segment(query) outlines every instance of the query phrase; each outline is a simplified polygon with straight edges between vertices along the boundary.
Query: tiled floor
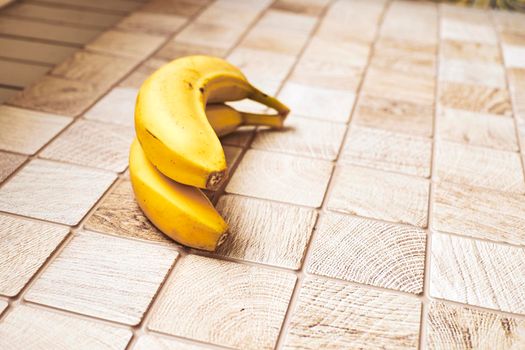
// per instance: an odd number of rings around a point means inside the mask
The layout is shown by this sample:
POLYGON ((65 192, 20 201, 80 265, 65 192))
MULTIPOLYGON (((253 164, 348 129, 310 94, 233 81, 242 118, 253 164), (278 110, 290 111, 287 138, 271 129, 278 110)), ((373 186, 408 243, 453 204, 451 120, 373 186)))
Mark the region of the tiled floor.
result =
MULTIPOLYGON (((398 0, 151 0, 143 3, 135 0, 26 0, 0 10, 0 74, 18 86, 0 86, 0 125, 0 349, 38 348, 85 349, 333 349, 376 348, 399 349, 525 349, 525 181, 523 172, 525 132, 525 14, 398 0), (232 178, 219 192, 207 193, 230 225, 230 236, 214 254, 182 247, 160 233, 144 216, 135 202, 127 169, 127 156, 133 133, 134 100, 141 82, 163 63, 188 54, 211 54, 224 57, 241 67, 251 81, 269 93, 278 95, 293 111, 281 132, 248 128, 223 139, 232 178), (30 84, 31 76, 46 74, 30 84)), ((262 108, 242 101, 234 106, 255 110, 262 108)))

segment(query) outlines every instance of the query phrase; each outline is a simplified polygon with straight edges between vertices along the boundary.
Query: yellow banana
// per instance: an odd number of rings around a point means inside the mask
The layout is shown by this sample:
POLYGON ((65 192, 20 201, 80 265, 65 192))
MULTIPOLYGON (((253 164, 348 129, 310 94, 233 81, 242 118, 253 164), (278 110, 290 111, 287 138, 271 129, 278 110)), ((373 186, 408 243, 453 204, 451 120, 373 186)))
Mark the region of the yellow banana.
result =
POLYGON ((147 158, 139 142, 135 139, 131 147, 129 161, 130 165, 129 170, 133 189, 139 206, 152 223, 164 233, 179 243, 195 248, 211 251, 215 250, 222 242, 226 236, 227 224, 217 212, 207 197, 197 188, 181 184, 171 180, 160 173, 147 158))
POLYGON ((218 188, 227 176, 227 165, 221 144, 206 115, 205 107, 209 103, 220 103, 248 98, 266 105, 276 110, 281 119, 285 118, 289 111, 287 107, 274 98, 268 96, 252 86, 238 69, 224 60, 219 58, 204 56, 190 56, 175 60, 165 65, 151 75, 141 86, 137 99, 135 113, 135 125, 137 136, 147 158, 164 175, 180 183, 213 190, 218 188))

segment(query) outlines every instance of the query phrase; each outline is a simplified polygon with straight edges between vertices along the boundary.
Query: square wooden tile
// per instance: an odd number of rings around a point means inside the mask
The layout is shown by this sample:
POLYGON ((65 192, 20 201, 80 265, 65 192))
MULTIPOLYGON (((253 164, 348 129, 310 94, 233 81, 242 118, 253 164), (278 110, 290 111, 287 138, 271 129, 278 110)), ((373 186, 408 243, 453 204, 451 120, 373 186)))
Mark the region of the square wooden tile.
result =
POLYGON ((221 196, 216 208, 229 224, 229 236, 217 250, 217 254, 234 258, 295 269, 299 269, 301 267, 306 248, 318 214, 314 210, 289 205, 232 195, 221 196))
POLYGON ((318 208, 322 202, 326 188, 332 172, 332 164, 327 161, 296 157, 282 154, 256 150, 249 150, 244 156, 237 169, 226 188, 226 192, 262 198, 318 208))
POLYGON ((164 289, 164 293, 154 307, 148 327, 152 330, 238 349, 273 349, 284 318, 296 279, 294 274, 276 271, 192 255, 189 255, 181 259, 164 289))
POLYGON ((269 1, 215 1, 204 9, 198 16, 195 21, 205 23, 221 24, 232 27, 247 29, 250 25, 264 9, 268 7, 269 1))
POLYGON ((525 225, 525 203, 523 199, 523 195, 449 183, 439 183, 434 185, 433 222, 434 228, 438 230, 490 240, 507 242, 513 244, 525 245, 525 233, 522 229, 525 225))
POLYGON ((135 135, 134 128, 126 126, 102 123, 96 121, 78 120, 63 133, 46 147, 39 155, 44 158, 82 165, 97 168, 118 172, 124 171, 128 167, 129 149, 135 135))
POLYGON ((478 113, 455 109, 443 108, 439 113, 437 127, 437 136, 442 139, 477 146, 482 146, 497 149, 512 151, 518 151, 518 147, 513 118, 507 118, 497 115, 478 113))
POLYGON ((440 84, 439 102, 442 106, 448 108, 461 109, 474 112, 495 114, 508 116, 512 116, 512 109, 509 94, 507 90, 498 88, 449 82, 444 82, 440 84))
POLYGON ((2 127, 0 130, 0 149, 31 155, 35 153, 71 122, 71 118, 34 111, 28 110, 2 105, 0 108, 0 123, 2 127))
POLYGON ((26 87, 26 89, 10 98, 6 103, 14 106, 31 109, 39 111, 68 116, 77 116, 83 112, 101 96, 104 92, 98 87, 92 84, 86 82, 74 81, 46 75, 30 86, 26 87))
POLYGON ((388 40, 382 40, 380 46, 375 46, 374 54, 371 59, 370 66, 376 69, 380 69, 390 71, 402 72, 406 74, 419 75, 427 77, 427 79, 435 79, 436 71, 436 59, 434 51, 429 53, 426 44, 424 50, 420 49, 419 45, 414 45, 414 48, 404 47, 404 42, 395 41, 400 47, 396 47, 392 44, 386 45, 383 43, 388 40))
POLYGON ((421 137, 402 134, 389 131, 358 126, 352 126, 347 134, 345 143, 339 159, 339 163, 344 164, 351 164, 419 176, 426 177, 430 177, 430 166, 432 146, 431 139, 421 137))
POLYGON ((326 63, 327 65, 330 64, 348 65, 357 68, 365 68, 367 64, 371 49, 369 44, 360 42, 359 41, 347 42, 321 37, 314 35, 308 43, 299 61, 303 62, 312 60, 326 63))
POLYGON ((350 119, 350 115, 355 101, 355 94, 352 92, 341 90, 321 88, 289 82, 284 85, 279 95, 279 99, 289 107, 297 115, 316 118, 329 121, 346 122, 350 119))
POLYGON ((474 61, 498 64, 502 64, 503 61, 501 57, 499 46, 496 45, 452 40, 442 40, 440 46, 441 57, 446 60, 460 60, 473 62, 474 61))
POLYGON ((495 313, 435 301, 430 304, 427 327, 427 337, 425 342, 427 347, 431 349, 448 349, 485 348, 489 349, 506 348, 520 348, 525 347, 525 321, 521 318, 513 318, 495 313))
POLYGON ((70 349, 89 350, 93 349, 124 350, 133 335, 131 330, 108 324, 51 311, 35 306, 22 304, 17 306, 13 311, 8 314, 0 325, 0 348, 7 350, 26 349, 70 349))
POLYGON ((76 225, 103 194, 116 178, 115 174, 104 171, 86 168, 75 165, 71 165, 45 160, 37 159, 30 162, 0 188, 0 210, 12 213, 70 225, 76 225))
POLYGON ((506 84, 505 71, 503 65, 499 64, 474 62, 461 60, 441 60, 439 67, 439 79, 442 81, 454 82, 466 84, 479 85, 500 88, 505 88, 506 84))
POLYGON ((523 248, 502 245, 454 236, 439 234, 432 234, 432 248, 430 286, 430 295, 434 297, 494 309, 521 314, 525 314, 525 301, 523 294, 524 284, 523 279, 515 277, 525 275, 525 252, 523 248))
POLYGON ((164 45, 155 53, 154 58, 169 60, 173 60, 182 57, 192 55, 209 55, 213 56, 222 57, 226 54, 228 50, 221 48, 214 47, 207 45, 199 45, 180 41, 177 36, 174 39, 170 40, 164 45))
POLYGON ((425 104, 419 104, 407 101, 403 101, 382 96, 374 96, 361 94, 352 118, 354 123, 361 125, 421 136, 432 136, 432 123, 434 112, 434 108, 433 103, 425 104))
POLYGON ((285 128, 281 130, 261 129, 257 131, 256 136, 251 145, 252 148, 293 154, 329 160, 334 160, 337 156, 342 142, 346 127, 344 124, 319 121, 306 118, 297 117, 292 114, 285 122, 285 128))
POLYGON ((308 266, 309 273, 347 280, 375 286, 419 294, 423 292, 423 284, 426 242, 426 235, 423 230, 409 226, 394 225, 360 218, 328 213, 321 218, 321 223, 316 230, 308 266))
POLYGON ((139 337, 132 349, 135 350, 150 350, 154 349, 159 350, 168 350, 172 349, 189 350, 205 350, 210 348, 204 345, 198 345, 195 343, 191 343, 187 340, 175 339, 177 338, 156 335, 150 334, 146 334, 139 337))
POLYGON ((339 212, 354 214, 366 217, 401 223, 411 224, 423 228, 427 226, 427 221, 429 186, 428 181, 424 179, 400 174, 391 173, 354 166, 338 166, 335 172, 335 184, 328 199, 328 209, 339 212))
POLYGON ((117 24, 116 28, 125 31, 136 33, 140 33, 149 34, 157 36, 164 36, 169 37, 180 29, 187 22, 187 18, 178 15, 154 13, 141 11, 137 11, 130 14, 117 24))
POLYGON ((461 41, 473 42, 486 44, 497 45, 498 42, 495 30, 489 25, 482 23, 473 23, 451 18, 442 18, 440 28, 441 39, 447 39, 461 41))
POLYGON ((25 156, 4 152, 0 152, 0 184, 5 180, 14 172, 26 161, 27 157, 25 156))
POLYGON ((435 4, 429 3, 409 3, 401 1, 394 1, 388 8, 384 16, 381 26, 380 36, 418 42, 425 42, 435 44, 437 40, 437 9, 435 4))
POLYGON ((293 312, 289 329, 285 336, 284 349, 312 349, 375 348, 416 349, 418 344, 421 304, 416 298, 407 297, 333 281, 314 278, 308 278, 302 286, 297 304, 293 312))
POLYGON ((18 294, 30 279, 53 252, 66 236, 69 232, 69 229, 61 226, 38 222, 6 215, 0 214, 0 239, 3 243, 0 247, 0 294, 12 297, 18 294))
POLYGON ((165 39, 164 37, 138 33, 131 33, 114 30, 108 30, 100 35, 85 47, 89 50, 124 57, 130 57, 140 61, 150 55, 164 43, 165 39))
POLYGON ((232 48, 236 43, 244 31, 244 28, 234 26, 220 23, 214 23, 195 21, 186 26, 177 36, 176 39, 179 42, 200 46, 206 46, 226 51, 232 48))
POLYGON ((157 291, 173 264, 177 256, 176 250, 172 247, 134 241, 85 231, 77 233, 60 254, 36 281, 25 295, 26 300, 92 316, 132 325, 138 324, 157 291))
POLYGON ((84 117, 88 119, 117 124, 130 127, 134 127, 134 114, 136 99, 138 93, 138 89, 117 87, 113 89, 84 114, 84 117))
POLYGON ((503 54, 505 61, 505 66, 508 67, 521 68, 525 68, 525 46, 506 45, 502 45, 503 50, 503 54))
POLYGON ((211 2, 213 0, 150 0, 141 7, 141 11, 156 13, 176 15, 184 17, 191 17, 195 15, 211 2))
POLYGON ((144 81, 154 72, 158 69, 165 64, 169 62, 168 60, 155 58, 150 58, 145 61, 139 66, 127 77, 119 83, 119 87, 120 86, 128 88, 139 89, 144 81))
POLYGON ((516 193, 525 193, 525 184, 523 176, 523 170, 520 158, 518 153, 496 150, 442 141, 436 145, 437 149, 436 158, 436 180, 444 182, 451 182, 463 185, 463 184, 516 193))

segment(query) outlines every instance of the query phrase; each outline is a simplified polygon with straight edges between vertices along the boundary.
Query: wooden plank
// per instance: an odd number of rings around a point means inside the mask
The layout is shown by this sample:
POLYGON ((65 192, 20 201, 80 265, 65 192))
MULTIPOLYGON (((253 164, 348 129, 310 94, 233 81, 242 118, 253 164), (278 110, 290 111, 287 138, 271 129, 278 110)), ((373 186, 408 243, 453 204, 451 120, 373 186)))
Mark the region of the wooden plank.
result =
POLYGON ((164 287, 164 292, 152 310, 149 329, 182 337, 240 349, 273 349, 297 278, 294 274, 266 269, 259 267, 218 260, 188 254, 177 265, 170 279, 164 287))
POLYGON ((142 5, 141 1, 112 0, 111 1, 101 0, 92 0, 88 1, 80 0, 33 0, 30 2, 45 5, 63 5, 66 7, 70 7, 88 10, 95 10, 104 12, 108 13, 115 12, 119 12, 125 14, 132 11, 136 9, 142 5))
POLYGON ((141 60, 152 54, 152 53, 164 43, 165 38, 161 36, 155 36, 146 34, 122 32, 114 30, 108 30, 87 45, 86 48, 93 51, 104 53, 115 56, 129 57, 141 60))
POLYGON ((4 87, 0 86, 0 103, 3 103, 11 98, 19 92, 20 92, 20 89, 13 87, 4 87))
POLYGON ((129 15, 119 22, 116 28, 126 31, 163 36, 169 37, 179 30, 182 26, 186 24, 187 19, 181 16, 171 15, 157 14, 141 11, 137 11, 129 15))
POLYGON ((504 88, 506 85, 505 70, 502 64, 498 64, 481 62, 476 62, 460 60, 449 60, 441 59, 439 66, 439 77, 440 81, 456 82, 466 84, 479 85, 500 88, 504 88))
POLYGON ((440 53, 442 58, 446 60, 457 60, 486 62, 490 63, 501 64, 502 60, 499 48, 498 46, 494 45, 467 42, 451 40, 443 40, 441 43, 440 53))
POLYGON ((498 40, 495 31, 492 26, 482 23, 473 23, 451 18, 441 18, 440 33, 442 39, 446 39, 460 41, 473 42, 493 45, 497 44, 498 40))
POLYGON ((188 18, 193 16, 197 14, 201 9, 213 1, 211 0, 148 0, 140 10, 143 11, 154 13, 168 14, 177 15, 188 18))
POLYGON ((20 155, 4 152, 0 152, 0 184, 25 162, 28 157, 20 155))
POLYGON ((37 42, 14 38, 4 37, 0 37, 0 47, 2 47, 2 52, 0 52, 0 56, 3 57, 17 60, 28 61, 32 61, 52 65, 59 63, 76 51, 73 47, 37 42))
POLYGON ((138 93, 138 89, 117 87, 113 89, 84 114, 85 119, 94 120, 132 127, 134 126, 134 114, 136 98, 138 93))
POLYGON ((474 112, 496 114, 508 116, 512 116, 512 109, 508 90, 499 88, 448 82, 444 82, 440 84, 439 103, 444 107, 467 110, 474 112))
POLYGON ((12 86, 17 87, 24 87, 28 85, 37 80, 47 72, 50 68, 45 66, 27 63, 17 62, 5 60, 0 59, 0 84, 12 86))
POLYGON ((205 350, 210 348, 203 345, 196 345, 192 344, 187 340, 183 340, 170 337, 171 338, 151 334, 147 334, 140 337, 137 341, 132 349, 135 350, 172 350, 176 349, 187 350, 205 350))
POLYGON ((0 226, 2 229, 0 233, 0 237, 3 243, 0 249, 0 294, 13 297, 18 294, 30 279, 64 239, 69 232, 68 228, 61 226, 28 220, 0 214, 0 226))

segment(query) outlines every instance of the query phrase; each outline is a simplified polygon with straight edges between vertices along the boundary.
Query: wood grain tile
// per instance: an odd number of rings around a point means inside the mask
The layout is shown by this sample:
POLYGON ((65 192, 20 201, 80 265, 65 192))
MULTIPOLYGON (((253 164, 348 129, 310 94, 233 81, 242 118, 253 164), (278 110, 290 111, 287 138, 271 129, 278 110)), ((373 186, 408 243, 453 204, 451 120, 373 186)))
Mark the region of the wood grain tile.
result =
POLYGON ((518 318, 512 318, 495 313, 433 301, 430 305, 429 315, 428 316, 426 345, 430 349, 458 349, 475 348, 480 349, 516 348, 525 347, 525 320, 518 318))
POLYGON ((355 124, 394 131, 409 134, 423 136, 432 136, 432 121, 434 113, 434 108, 432 103, 428 104, 421 104, 389 98, 385 96, 374 96, 361 94, 352 118, 355 124))
POLYGON ((58 5, 66 5, 80 7, 93 10, 105 10, 101 12, 122 12, 120 13, 130 12, 136 9, 141 5, 140 1, 138 2, 129 3, 129 1, 123 0, 113 0, 110 2, 103 0, 92 0, 87 3, 82 0, 46 0, 47 3, 58 5))
POLYGON ((507 242, 514 244, 525 245, 525 234, 521 228, 525 226, 525 205, 522 195, 463 185, 457 185, 449 183, 434 184, 433 223, 434 228, 438 230, 490 240, 507 242))
POLYGON ((176 250, 171 247, 140 242, 89 232, 77 232, 67 246, 36 281, 25 295, 26 300, 88 315, 133 325, 138 324, 177 256, 176 250))
POLYGON ((303 118, 291 115, 285 122, 285 128, 281 130, 261 129, 257 131, 256 136, 251 145, 252 148, 300 155, 329 160, 335 160, 342 142, 345 130, 345 125, 337 123, 331 123, 303 118))
POLYGON ((50 68, 47 66, 21 62, 17 62, 0 59, 0 84, 21 88, 22 88, 32 83, 45 74, 50 68))
POLYGON ((11 98, 22 90, 16 87, 8 87, 8 88, 0 86, 0 103, 4 103, 6 101, 11 98))
POLYGON ((507 90, 493 87, 489 87, 448 82, 444 82, 440 84, 440 90, 439 101, 443 107, 467 110, 475 112, 496 114, 510 116, 512 115, 512 109, 508 92, 507 90))
POLYGON ((209 347, 198 345, 191 344, 186 340, 184 342, 175 338, 169 338, 151 334, 147 334, 140 337, 137 341, 132 349, 135 350, 176 350, 204 350, 209 349, 209 347))
POLYGON ((21 92, 15 95, 6 102, 15 106, 47 112, 55 114, 70 116, 76 116, 80 114, 99 98, 104 92, 98 87, 92 84, 86 82, 74 81, 56 77, 49 76, 45 76, 32 85, 31 85, 21 92))
POLYGON ((326 188, 332 172, 332 164, 327 161, 310 159, 256 150, 249 150, 244 156, 232 178, 227 186, 226 191, 230 193, 245 195, 261 198, 314 207, 319 207, 322 202, 326 188))
POLYGON ((483 307, 521 314, 525 314, 525 298, 522 292, 525 287, 525 280, 515 277, 525 275, 525 251, 521 248, 501 245, 454 236, 435 234, 432 237, 432 249, 430 287, 430 293, 432 297, 440 298, 483 307))
POLYGON ((154 52, 165 41, 164 37, 147 34, 133 33, 123 32, 115 30, 109 30, 100 35, 86 46, 87 49, 97 52, 105 53, 117 56, 134 58, 135 59, 140 60, 145 58, 154 52))
POLYGON ((221 196, 216 208, 229 224, 229 235, 225 242, 219 247, 217 254, 234 258, 295 269, 300 269, 305 251, 316 220, 317 215, 314 210, 260 200, 231 195, 221 196))
POLYGON ((326 214, 321 220, 321 224, 317 228, 309 260, 308 272, 312 273, 356 282, 418 294, 423 293, 423 287, 426 235, 423 230, 413 227, 388 224, 365 219, 333 214, 326 214))
POLYGON ((229 1, 220 0, 214 2, 204 9, 195 20, 196 22, 205 23, 222 24, 227 26, 245 29, 249 27, 252 22, 257 18, 258 14, 268 6, 271 1, 270 0, 256 1, 229 1))
POLYGON ((505 30, 502 32, 500 32, 500 41, 505 44, 509 45, 513 45, 524 46, 525 44, 525 35, 524 33, 514 32, 511 30, 505 30))
POLYGON ((145 61, 140 65, 127 77, 119 83, 119 87, 120 86, 128 88, 139 89, 144 81, 154 72, 159 68, 170 61, 164 59, 150 58, 145 61))
POLYGON ((134 113, 136 98, 139 89, 115 87, 84 114, 85 119, 117 124, 130 127, 134 127, 134 113))
POLYGON ((389 39, 383 39, 378 46, 375 46, 374 54, 371 59, 370 66, 376 69, 390 70, 400 72, 407 74, 423 75, 430 79, 434 79, 435 75, 435 64, 436 58, 434 52, 429 52, 433 46, 422 45, 423 49, 418 45, 407 45, 406 42, 396 41, 389 39))
POLYGON ((430 165, 432 144, 431 139, 420 137, 401 134, 383 130, 357 126, 352 126, 349 131, 346 137, 346 141, 342 150, 339 163, 344 164, 350 164, 403 173, 425 177, 430 177, 430 165))
POLYGON ((523 170, 520 159, 519 154, 511 152, 490 149, 442 141, 437 144, 436 165, 436 180, 446 182, 451 182, 455 183, 517 193, 525 193, 525 184, 523 176, 523 170))
POLYGON ((26 349, 46 349, 51 348, 88 350, 92 349, 117 350, 124 350, 132 335, 131 330, 111 325, 51 311, 30 305, 20 305, 8 314, 0 325, 0 347, 5 350, 26 349))
POLYGON ((441 139, 478 146, 482 146, 497 149, 512 151, 518 151, 517 139, 513 120, 510 118, 503 118, 498 115, 487 114, 444 108, 439 113, 437 127, 438 127, 437 134, 441 139))
POLYGON ((317 118, 329 121, 348 122, 355 100, 355 94, 348 91, 313 87, 306 85, 289 82, 284 85, 283 89, 279 95, 279 99, 293 110, 296 114, 301 116, 317 118))
POLYGON ((486 44, 497 45, 497 37, 493 28, 487 24, 479 23, 471 23, 456 19, 448 18, 442 18, 441 21, 440 30, 441 38, 459 41, 473 42, 486 44))
POLYGON ((76 48, 54 44, 28 41, 18 38, 2 37, 0 40, 0 47, 2 47, 2 56, 5 57, 17 60, 28 60, 53 65, 61 62, 75 51, 76 51, 76 48))
POLYGON ((328 0, 300 0, 276 0, 271 6, 272 9, 287 11, 296 13, 308 15, 317 17, 320 16, 324 8, 329 2, 328 0))
POLYGON ((421 303, 417 299, 342 283, 314 278, 309 278, 303 284, 296 307, 292 315, 290 327, 285 337, 284 349, 312 349, 373 348, 408 349, 417 349, 421 303))
POLYGON ((171 60, 181 57, 192 55, 209 55, 213 56, 222 57, 229 51, 222 48, 213 47, 208 45, 199 45, 183 42, 181 42, 176 36, 174 39, 169 41, 164 45, 155 53, 154 58, 158 58, 162 59, 171 60))
POLYGON ((25 156, 4 152, 0 152, 0 184, 6 179, 22 165, 26 161, 27 157, 25 156))
POLYGON ((35 153, 70 123, 72 119, 65 117, 2 105, 0 108, 0 123, 2 127, 0 130, 0 149, 31 155, 35 153))
POLYGON ((267 270, 262 268, 191 255, 187 255, 179 262, 165 288, 163 295, 154 307, 149 325, 150 329, 188 338, 240 349, 273 349, 282 324, 295 283, 296 278, 294 274, 267 270))
POLYGON ((103 194, 116 178, 114 174, 108 172, 44 160, 37 159, 32 161, 0 188, 0 210, 12 213, 55 222, 71 225, 77 224, 103 194))
POLYGON ((134 129, 131 127, 101 123, 94 121, 78 120, 43 150, 40 155, 43 158, 81 165, 118 172, 124 171, 128 167, 129 149, 135 135, 134 129))
POLYGON ((459 60, 441 60, 440 62, 439 77, 441 81, 455 82, 460 83, 476 85, 480 85, 499 88, 504 88, 506 85, 505 72, 504 68, 501 64, 483 63, 459 60))
POLYGON ((26 284, 53 252, 66 236, 70 232, 68 228, 60 226, 28 220, 0 214, 0 238, 3 243, 0 249, 0 294, 12 297, 18 294, 26 284))
POLYGON ((507 74, 512 102, 514 115, 519 125, 525 125, 525 69, 519 68, 510 68, 507 70, 507 74))
POLYGON ((399 174, 390 173, 354 166, 341 166, 335 170, 335 184, 328 199, 328 209, 343 213, 347 213, 399 223, 406 223, 421 227, 427 227, 427 213, 429 189, 429 182, 423 179, 399 174))
POLYGON ((521 68, 525 68, 525 46, 503 45, 503 54, 505 61, 505 66, 510 67, 521 68))
POLYGON ((440 44, 440 49, 441 57, 446 60, 461 60, 473 62, 474 61, 498 64, 502 64, 502 60, 499 47, 496 45, 450 40, 443 40, 440 44))
POLYGON ((153 13, 140 11, 136 11, 127 16, 117 24, 116 28, 124 31, 162 36, 170 36, 176 32, 186 23, 187 19, 182 16, 153 13))
POLYGON ((184 17, 191 17, 198 13, 201 9, 213 0, 149 0, 141 7, 141 11, 156 13, 166 14, 177 15, 184 17))
POLYGON ((218 23, 214 23, 193 21, 178 34, 176 41, 199 46, 207 46, 226 51, 232 48, 243 33, 244 29, 239 27, 218 23))

